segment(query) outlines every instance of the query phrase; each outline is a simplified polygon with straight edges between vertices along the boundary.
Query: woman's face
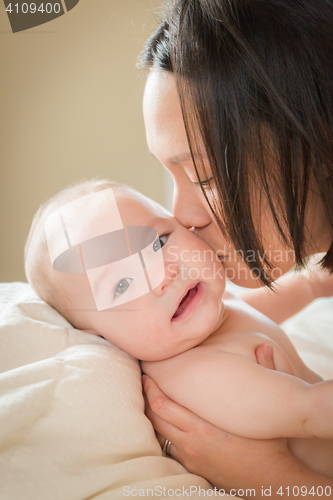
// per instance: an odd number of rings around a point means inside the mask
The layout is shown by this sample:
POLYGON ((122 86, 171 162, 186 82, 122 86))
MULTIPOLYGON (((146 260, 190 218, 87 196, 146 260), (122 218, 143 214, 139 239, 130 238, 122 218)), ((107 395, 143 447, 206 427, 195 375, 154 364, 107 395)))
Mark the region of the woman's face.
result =
MULTIPOLYGON (((241 286, 254 287, 261 286, 261 283, 250 270, 240 254, 236 252, 232 244, 222 234, 212 214, 199 185, 189 148, 185 130, 175 81, 172 74, 158 70, 151 70, 147 80, 144 96, 143 105, 144 116, 148 146, 151 152, 171 174, 174 180, 173 214, 184 227, 194 227, 198 236, 210 245, 224 263, 228 279, 241 286)), ((286 249, 278 235, 269 210, 261 205, 261 213, 266 215, 258 222, 267 256, 274 266, 272 278, 276 279, 290 269, 295 263, 293 251, 286 249)), ((203 159, 208 178, 210 176, 210 168, 207 160, 203 159)), ((244 257, 251 260, 251 252, 244 257)), ((208 196, 213 194, 207 191, 208 196)))

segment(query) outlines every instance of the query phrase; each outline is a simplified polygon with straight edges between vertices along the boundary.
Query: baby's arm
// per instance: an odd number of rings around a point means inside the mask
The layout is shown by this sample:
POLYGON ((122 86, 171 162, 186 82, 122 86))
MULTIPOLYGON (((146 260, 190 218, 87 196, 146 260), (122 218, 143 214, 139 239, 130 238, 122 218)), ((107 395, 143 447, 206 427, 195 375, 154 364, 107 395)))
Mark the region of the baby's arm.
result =
POLYGON ((233 434, 256 439, 265 439, 281 437, 308 437, 333 438, 333 380, 310 385, 298 378, 272 370, 267 370, 249 359, 239 356, 213 349, 209 346, 201 346, 162 362, 145 364, 144 371, 153 377, 163 392, 180 405, 184 406, 211 423, 233 434))
POLYGON ((279 324, 295 314, 305 307, 315 299, 321 297, 333 295, 333 274, 329 275, 328 271, 316 268, 313 266, 304 270, 300 273, 291 272, 276 280, 275 285, 275 292, 265 287, 240 293, 239 297, 253 307, 261 312, 274 321, 279 324))

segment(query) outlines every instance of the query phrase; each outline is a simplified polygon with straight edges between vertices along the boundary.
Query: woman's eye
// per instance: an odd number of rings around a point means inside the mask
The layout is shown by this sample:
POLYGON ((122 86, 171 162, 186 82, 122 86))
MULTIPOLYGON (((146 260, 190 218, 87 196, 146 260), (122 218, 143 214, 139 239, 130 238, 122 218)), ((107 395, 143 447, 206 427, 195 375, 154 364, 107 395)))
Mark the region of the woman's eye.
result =
POLYGON ((165 235, 163 235, 157 238, 153 244, 153 248, 154 252, 156 252, 164 246, 167 240, 169 235, 167 234, 165 235))
POLYGON ((213 181, 214 178, 213 177, 209 177, 211 178, 198 182, 193 183, 197 186, 201 186, 205 188, 207 187, 211 187, 211 185, 213 181))
POLYGON ((121 280, 120 280, 116 286, 115 290, 115 294, 118 295, 119 295, 125 292, 133 280, 132 278, 125 278, 121 280))

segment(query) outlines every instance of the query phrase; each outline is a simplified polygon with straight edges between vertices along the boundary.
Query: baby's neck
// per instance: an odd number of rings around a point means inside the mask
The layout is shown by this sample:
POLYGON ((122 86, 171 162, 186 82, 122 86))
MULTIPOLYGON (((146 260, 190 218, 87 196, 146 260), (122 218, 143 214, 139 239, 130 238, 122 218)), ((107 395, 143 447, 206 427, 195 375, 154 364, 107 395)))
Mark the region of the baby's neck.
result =
POLYGON ((219 334, 222 327, 228 318, 230 313, 230 308, 227 307, 224 301, 223 301, 221 305, 221 309, 219 317, 212 330, 208 335, 205 340, 204 340, 199 344, 197 345, 203 345, 211 342, 215 340, 215 336, 219 334))

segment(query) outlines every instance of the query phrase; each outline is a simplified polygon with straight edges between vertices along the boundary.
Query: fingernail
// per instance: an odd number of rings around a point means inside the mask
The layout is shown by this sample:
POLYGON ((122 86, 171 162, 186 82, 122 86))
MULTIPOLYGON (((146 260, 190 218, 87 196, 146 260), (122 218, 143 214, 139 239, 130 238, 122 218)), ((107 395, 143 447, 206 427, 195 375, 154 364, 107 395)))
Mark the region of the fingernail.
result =
POLYGON ((273 358, 273 351, 272 347, 268 344, 265 344, 264 348, 264 352, 265 358, 271 361, 273 358))

